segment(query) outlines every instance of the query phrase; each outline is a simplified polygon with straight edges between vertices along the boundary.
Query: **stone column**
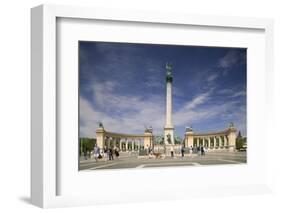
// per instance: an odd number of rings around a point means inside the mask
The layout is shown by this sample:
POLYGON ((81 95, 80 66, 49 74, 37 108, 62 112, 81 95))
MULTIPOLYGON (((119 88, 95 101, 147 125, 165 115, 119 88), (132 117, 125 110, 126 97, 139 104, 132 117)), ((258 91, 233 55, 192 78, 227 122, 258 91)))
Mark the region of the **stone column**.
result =
POLYGON ((214 150, 216 148, 217 142, 215 135, 213 138, 214 142, 214 150))
POLYGON ((104 128, 101 127, 97 129, 96 132, 96 136, 97 144, 100 148, 101 149, 105 148, 104 147, 105 139, 105 132, 104 128))
POLYGON ((172 126, 172 82, 167 82, 166 87, 166 126, 172 126))
POLYGON ((236 145, 236 131, 237 131, 234 127, 230 127, 232 128, 229 128, 228 137, 229 150, 231 151, 235 151, 236 145))
POLYGON ((152 134, 151 132, 147 132, 147 130, 144 134, 144 147, 145 149, 151 146, 152 144, 151 145, 153 135, 152 134))
POLYGON ((128 139, 126 138, 125 152, 126 151, 128 151, 128 139))
POLYGON ((174 127, 172 121, 172 83, 173 79, 172 74, 172 68, 171 64, 166 64, 166 71, 167 69, 166 78, 166 122, 164 130, 164 140, 165 144, 169 144, 168 137, 169 134, 170 136, 171 144, 174 144, 174 127))
POLYGON ((136 142, 134 138, 133 149, 135 151, 136 142))
POLYGON ((223 146, 223 150, 225 147, 225 141, 224 136, 222 136, 223 146))
POLYGON ((122 151, 122 139, 120 137, 119 144, 119 150, 122 151))
POLYGON ((140 148, 140 143, 141 139, 139 139, 138 142, 138 149, 137 149, 139 152, 140 148))
POLYGON ((228 145, 227 138, 225 135, 224 138, 225 144, 224 145, 226 149, 228 145))
POLYGON ((185 143, 186 147, 188 147, 193 146, 194 138, 194 132, 193 131, 189 131, 185 133, 185 141, 186 145, 185 143))

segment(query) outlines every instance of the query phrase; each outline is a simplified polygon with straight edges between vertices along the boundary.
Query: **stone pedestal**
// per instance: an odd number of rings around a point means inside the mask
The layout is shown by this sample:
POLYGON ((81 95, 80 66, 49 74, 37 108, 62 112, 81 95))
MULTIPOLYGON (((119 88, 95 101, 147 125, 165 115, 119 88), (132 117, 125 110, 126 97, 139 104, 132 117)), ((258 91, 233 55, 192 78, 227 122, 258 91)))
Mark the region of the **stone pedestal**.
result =
POLYGON ((228 137, 227 135, 228 139, 228 147, 229 151, 235 151, 236 149, 236 132, 237 132, 236 128, 232 127, 230 127, 228 131, 228 137))
POLYGON ((153 143, 153 136, 152 132, 145 132, 144 135, 144 147, 145 149, 151 147, 152 149, 153 143))
POLYGON ((174 153, 174 157, 176 153, 175 151, 177 151, 175 149, 175 145, 165 145, 166 150, 165 151, 166 156, 167 156, 171 157, 171 153, 172 149, 174 153))
POLYGON ((103 149, 104 148, 105 132, 104 128, 98 128, 96 131, 96 136, 97 144, 100 149, 103 149))
POLYGON ((187 131, 185 134, 185 147, 188 147, 193 146, 194 136, 194 132, 192 131, 187 131))
POLYGON ((172 127, 165 127, 164 130, 164 141, 166 145, 171 145, 169 144, 173 145, 174 143, 174 128, 172 127), (168 135, 170 135, 170 144, 168 140, 168 139, 168 135))

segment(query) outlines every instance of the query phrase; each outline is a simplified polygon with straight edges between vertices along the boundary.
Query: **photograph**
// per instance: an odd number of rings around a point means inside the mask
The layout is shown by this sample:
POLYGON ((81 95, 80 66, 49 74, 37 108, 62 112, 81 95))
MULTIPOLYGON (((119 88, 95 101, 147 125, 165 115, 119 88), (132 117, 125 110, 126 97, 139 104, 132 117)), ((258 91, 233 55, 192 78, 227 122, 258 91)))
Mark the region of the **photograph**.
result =
POLYGON ((195 46, 186 45, 131 43, 92 41, 78 41, 79 99, 78 159, 79 171, 111 170, 116 169, 141 169, 165 167, 179 167, 187 168, 193 166, 238 165, 247 163, 247 48, 195 46))

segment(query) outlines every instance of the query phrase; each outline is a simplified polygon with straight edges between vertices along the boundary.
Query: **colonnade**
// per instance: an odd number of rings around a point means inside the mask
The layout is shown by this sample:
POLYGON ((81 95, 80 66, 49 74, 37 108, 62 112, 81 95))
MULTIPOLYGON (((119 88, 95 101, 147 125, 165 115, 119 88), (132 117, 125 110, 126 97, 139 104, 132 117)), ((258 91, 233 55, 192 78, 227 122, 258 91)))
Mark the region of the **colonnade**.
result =
MULTIPOLYGON (((147 130, 142 134, 138 135, 108 132, 101 126, 96 130, 96 138, 98 146, 103 149, 105 146, 113 148, 117 148, 121 151, 138 151, 142 149, 145 149, 149 147, 153 147, 153 137, 152 130, 147 130)), ((235 150, 236 140, 236 134, 237 130, 232 123, 226 130, 218 132, 201 133, 201 134, 193 132, 192 128, 186 128, 185 137, 185 147, 192 147, 190 146, 196 147, 201 146, 205 147, 209 149, 222 149, 235 150)))
POLYGON ((136 138, 129 138, 115 137, 111 137, 105 136, 104 145, 102 146, 105 146, 113 148, 117 148, 121 151, 137 151, 141 149, 143 149, 143 143, 144 145, 143 139, 138 137, 136 138))
POLYGON ((200 146, 204 146, 205 148, 214 149, 226 149, 229 147, 229 143, 228 140, 227 135, 217 135, 215 136, 207 136, 209 137, 203 136, 194 136, 193 142, 192 146, 195 147, 200 146))
POLYGON ((197 133, 193 132, 192 128, 188 127, 187 129, 186 127, 185 138, 185 146, 188 147, 192 146, 194 147, 203 146, 209 149, 222 149, 235 150, 236 142, 236 134, 237 130, 234 126, 232 122, 228 128, 224 130, 219 132, 197 133))
POLYGON ((139 134, 130 134, 116 133, 105 131, 105 130, 102 125, 96 130, 96 136, 97 144, 102 150, 105 146, 113 148, 117 148, 121 151, 138 151, 147 147, 149 147, 153 145, 153 137, 152 130, 146 130, 143 134, 137 135, 139 134))

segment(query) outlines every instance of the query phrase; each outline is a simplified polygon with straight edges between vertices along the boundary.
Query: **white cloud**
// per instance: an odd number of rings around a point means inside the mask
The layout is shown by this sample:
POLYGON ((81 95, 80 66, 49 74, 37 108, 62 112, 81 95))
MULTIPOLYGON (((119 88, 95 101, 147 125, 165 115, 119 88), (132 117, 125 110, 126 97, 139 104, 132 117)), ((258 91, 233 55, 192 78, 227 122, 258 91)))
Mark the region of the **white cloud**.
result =
POLYGON ((200 123, 206 122, 208 119, 221 116, 224 113, 229 114, 233 111, 233 107, 236 103, 234 101, 230 102, 225 102, 221 104, 209 104, 208 106, 207 100, 212 97, 210 97, 210 93, 204 93, 194 98, 192 101, 188 102, 184 105, 182 109, 174 113, 174 121, 175 125, 180 125, 178 126, 186 125, 190 125, 195 122, 200 123))
POLYGON ((216 73, 211 75, 207 78, 208 83, 209 82, 211 82, 218 78, 218 74, 216 73))
POLYGON ((82 97, 80 99, 81 133, 82 136, 92 136, 97 126, 97 121, 102 121, 106 129, 110 131, 120 132, 143 133, 144 129, 144 125, 151 125, 156 131, 162 129, 164 121, 165 109, 165 101, 157 96, 151 95, 147 97, 147 99, 143 100, 139 97, 118 95, 114 91, 117 85, 113 82, 106 82, 108 83, 101 84, 97 83, 93 85, 93 90, 94 94, 93 98, 98 107, 93 107, 89 101, 82 97))
POLYGON ((218 66, 222 68, 229 68, 238 62, 239 58, 239 56, 238 52, 234 50, 231 50, 227 52, 227 54, 218 61, 218 66))
MULTIPOLYGON (((97 127, 97 122, 99 121, 103 122, 105 129, 112 132, 129 133, 137 133, 142 134, 144 131, 144 125, 152 126, 156 134, 161 134, 165 123, 165 96, 147 95, 144 100, 140 97, 119 95, 115 92, 118 84, 114 82, 105 82, 104 84, 96 83, 92 85, 93 100, 88 100, 80 96, 80 133, 82 137, 95 137, 95 131, 97 127), (92 101, 95 103, 95 108, 91 103, 92 101)), ((196 96, 191 100, 183 103, 181 109, 173 112, 173 120, 175 125, 184 127, 185 125, 189 125, 195 122, 202 123, 209 119, 219 116, 227 115, 226 119, 233 121, 239 116, 237 113, 242 111, 234 112, 236 102, 227 102, 220 104, 211 104, 207 102, 212 98, 212 91, 207 92, 196 96)))
POLYGON ((234 98, 232 97, 246 96, 246 91, 239 91, 235 93, 230 97, 234 98))
POLYGON ((222 95, 228 94, 232 94, 233 92, 233 90, 231 89, 220 89, 222 90, 218 90, 217 93, 220 94, 224 94, 222 95))
POLYGON ((200 105, 207 101, 210 95, 210 92, 206 92, 206 93, 201 94, 192 99, 191 101, 186 103, 183 107, 183 110, 186 111, 193 109, 199 105, 200 105))

